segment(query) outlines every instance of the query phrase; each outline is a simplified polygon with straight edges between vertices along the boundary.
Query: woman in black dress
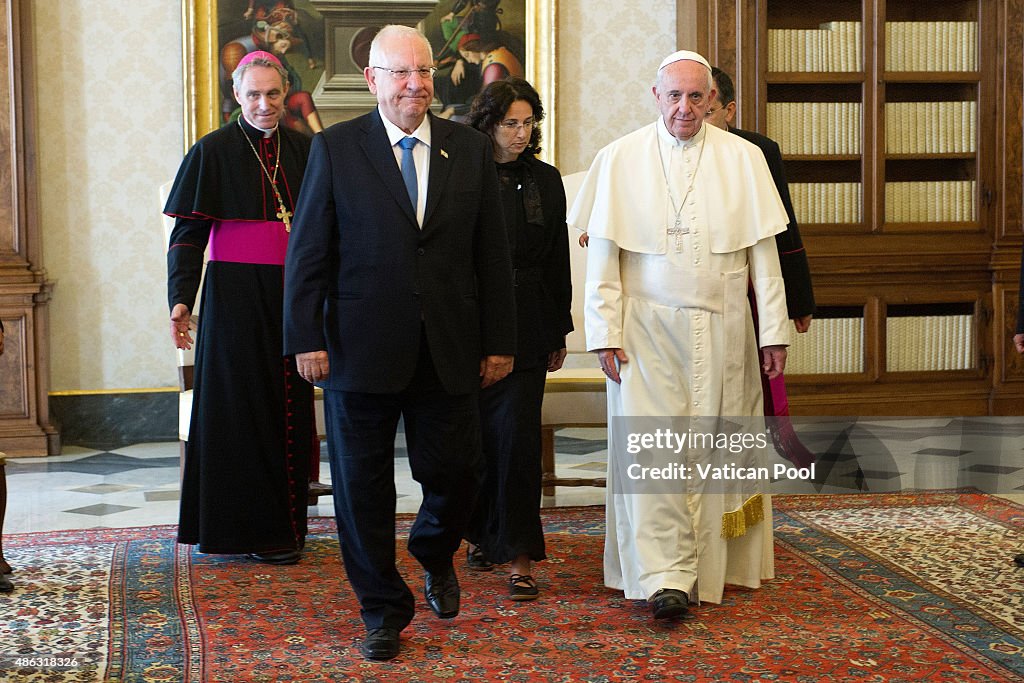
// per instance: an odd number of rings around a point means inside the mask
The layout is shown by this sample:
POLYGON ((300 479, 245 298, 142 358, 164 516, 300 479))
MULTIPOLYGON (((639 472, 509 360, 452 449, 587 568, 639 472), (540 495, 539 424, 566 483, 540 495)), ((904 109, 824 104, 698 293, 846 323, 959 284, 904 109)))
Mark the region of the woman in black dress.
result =
POLYGON ((533 600, 540 594, 531 573, 532 562, 546 559, 539 509, 541 494, 541 411, 546 373, 560 369, 566 355, 565 335, 573 329, 570 310, 571 292, 565 194, 559 170, 535 158, 540 149, 539 123, 545 115, 538 94, 530 84, 520 78, 510 78, 489 84, 474 100, 468 123, 492 138, 515 278, 518 340, 514 371, 503 380, 481 391, 480 403, 483 446, 486 474, 469 532, 468 567, 478 570, 492 570, 492 563, 510 563, 509 595, 512 600, 533 600))

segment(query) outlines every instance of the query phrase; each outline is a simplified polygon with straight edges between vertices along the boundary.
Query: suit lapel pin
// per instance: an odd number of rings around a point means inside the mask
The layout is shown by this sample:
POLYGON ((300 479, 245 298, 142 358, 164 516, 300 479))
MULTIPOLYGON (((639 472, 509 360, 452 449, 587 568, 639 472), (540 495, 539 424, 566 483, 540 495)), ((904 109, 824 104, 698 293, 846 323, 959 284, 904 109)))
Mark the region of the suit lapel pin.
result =
POLYGON ((439 151, 440 155, 446 159, 447 159, 449 155, 448 154, 444 149, 440 149, 439 151))

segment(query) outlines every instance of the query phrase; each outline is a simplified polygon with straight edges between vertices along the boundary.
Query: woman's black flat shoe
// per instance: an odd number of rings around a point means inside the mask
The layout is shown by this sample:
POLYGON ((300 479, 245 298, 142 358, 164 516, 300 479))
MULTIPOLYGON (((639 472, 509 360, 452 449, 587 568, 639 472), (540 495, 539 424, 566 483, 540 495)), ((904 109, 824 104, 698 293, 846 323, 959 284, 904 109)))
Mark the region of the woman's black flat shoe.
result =
POLYGON ((467 549, 467 567, 472 570, 477 571, 492 571, 494 566, 487 558, 482 549, 478 546, 469 546, 467 549))
POLYGON ((531 575, 512 574, 509 579, 509 598, 514 601, 526 601, 536 599, 539 595, 539 590, 536 582, 531 575))

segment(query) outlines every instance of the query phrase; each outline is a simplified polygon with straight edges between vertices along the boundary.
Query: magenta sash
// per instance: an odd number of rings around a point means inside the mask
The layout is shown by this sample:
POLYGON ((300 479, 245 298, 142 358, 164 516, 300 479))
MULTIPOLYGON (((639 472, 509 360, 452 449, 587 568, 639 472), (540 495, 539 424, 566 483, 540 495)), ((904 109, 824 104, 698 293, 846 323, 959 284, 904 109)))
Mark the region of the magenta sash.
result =
POLYGON ((285 229, 283 222, 257 221, 220 221, 214 223, 209 240, 209 260, 242 263, 274 265, 284 265, 289 233, 285 229))

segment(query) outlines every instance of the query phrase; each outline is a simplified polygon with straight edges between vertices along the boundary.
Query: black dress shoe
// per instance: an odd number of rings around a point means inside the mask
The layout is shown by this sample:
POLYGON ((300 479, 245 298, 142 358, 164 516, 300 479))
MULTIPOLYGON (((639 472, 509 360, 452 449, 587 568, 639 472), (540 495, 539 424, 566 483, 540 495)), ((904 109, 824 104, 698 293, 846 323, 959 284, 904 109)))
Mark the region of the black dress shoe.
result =
POLYGON ((648 601, 651 607, 653 615, 655 619, 668 619, 680 616, 687 612, 688 596, 686 592, 676 589, 661 589, 654 594, 648 601))
POLYGON ((297 563, 301 557, 301 552, 296 550, 290 550, 288 551, 282 551, 266 553, 252 553, 248 554, 249 558, 258 562, 275 565, 292 565, 297 563))
POLYGON ((0 593, 6 593, 14 591, 14 584, 8 579, 4 575, 0 574, 0 593))
POLYGON ((453 566, 449 566, 445 571, 438 573, 426 572, 425 579, 425 588, 424 592, 427 603, 438 617, 442 619, 449 619, 455 617, 459 613, 460 601, 460 589, 457 577, 453 566))
POLYGON ((361 645, 361 651, 366 659, 377 661, 384 661, 392 659, 399 654, 400 646, 399 631, 396 629, 383 627, 369 630, 361 645))

